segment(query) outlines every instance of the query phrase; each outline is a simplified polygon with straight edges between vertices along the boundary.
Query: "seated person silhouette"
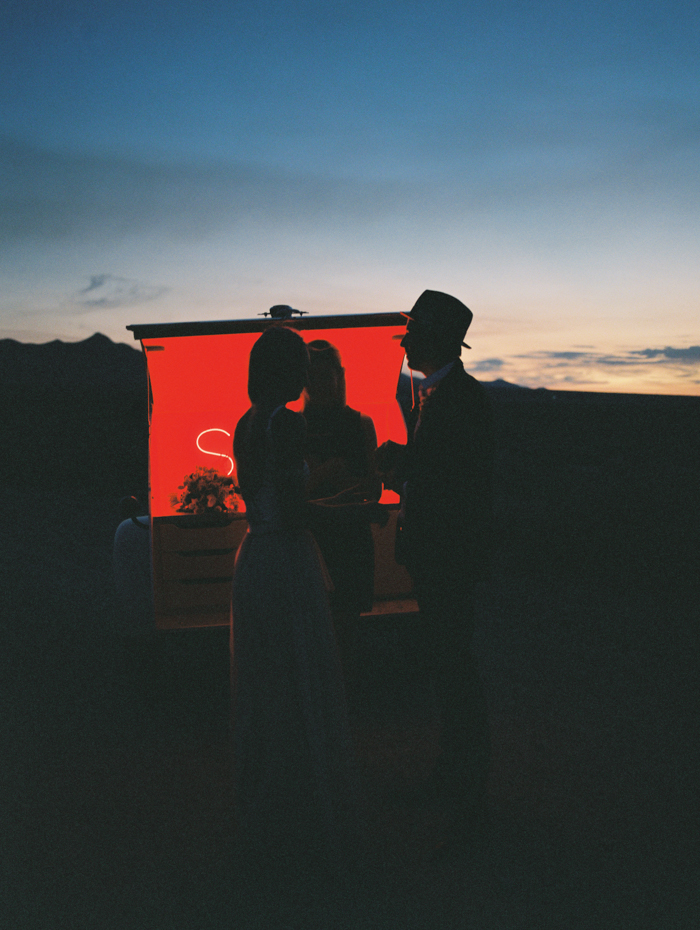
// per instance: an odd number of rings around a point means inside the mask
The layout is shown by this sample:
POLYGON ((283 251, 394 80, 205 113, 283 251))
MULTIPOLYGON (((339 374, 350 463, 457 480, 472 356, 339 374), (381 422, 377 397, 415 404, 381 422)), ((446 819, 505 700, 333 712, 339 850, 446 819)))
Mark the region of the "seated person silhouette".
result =
POLYGON ((113 548, 113 567, 117 605, 115 615, 117 635, 128 639, 148 638, 156 633, 153 602, 153 588, 150 545, 150 516, 142 514, 145 509, 134 496, 121 499, 119 506, 120 522, 115 534, 113 548))
MULTIPOLYGON (((379 500, 382 486, 373 462, 377 443, 373 420, 346 405, 345 372, 338 349, 326 340, 315 340, 308 343, 310 363, 307 385, 303 394, 303 414, 307 423, 306 460, 310 471, 308 494, 310 499, 327 499, 340 495, 339 500, 379 500)), ((346 525, 316 524, 312 528, 334 586, 331 602, 335 630, 346 682, 352 683, 355 646, 360 613, 372 607, 374 583, 374 547, 370 525, 346 525)))

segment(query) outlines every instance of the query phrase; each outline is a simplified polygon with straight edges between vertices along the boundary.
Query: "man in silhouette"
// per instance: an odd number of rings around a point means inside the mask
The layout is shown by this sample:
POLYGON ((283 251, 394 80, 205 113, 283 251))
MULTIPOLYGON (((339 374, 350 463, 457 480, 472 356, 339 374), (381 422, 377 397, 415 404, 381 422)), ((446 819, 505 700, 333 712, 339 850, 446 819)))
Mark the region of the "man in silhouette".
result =
POLYGON ((397 529, 397 560, 405 564, 411 576, 420 611, 420 635, 415 653, 432 678, 441 719, 440 756, 434 771, 420 793, 424 800, 439 799, 449 807, 451 830, 447 848, 459 851, 467 846, 483 815, 489 759, 489 734, 483 689, 471 649, 474 621, 474 590, 487 571, 492 517, 493 440, 490 403, 482 386, 464 370, 460 357, 464 337, 473 317, 471 311, 455 297, 436 291, 424 291, 408 315, 407 330, 401 341, 410 368, 425 375, 407 425, 407 445, 385 443, 378 451, 378 464, 386 485, 401 494, 402 503, 397 529))

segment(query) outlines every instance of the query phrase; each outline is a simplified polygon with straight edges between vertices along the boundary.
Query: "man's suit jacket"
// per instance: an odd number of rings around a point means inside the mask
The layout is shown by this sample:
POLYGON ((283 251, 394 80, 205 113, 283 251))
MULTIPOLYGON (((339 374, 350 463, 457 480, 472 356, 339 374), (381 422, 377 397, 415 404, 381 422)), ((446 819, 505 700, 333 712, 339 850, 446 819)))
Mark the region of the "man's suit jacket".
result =
POLYGON ((447 580, 458 577, 476 582, 487 572, 491 542, 492 515, 493 434, 491 405, 483 386, 465 371, 461 361, 457 360, 452 368, 425 399, 420 410, 415 407, 408 425, 408 440, 404 477, 408 483, 404 505, 403 544, 407 566, 412 575, 425 572, 447 580))

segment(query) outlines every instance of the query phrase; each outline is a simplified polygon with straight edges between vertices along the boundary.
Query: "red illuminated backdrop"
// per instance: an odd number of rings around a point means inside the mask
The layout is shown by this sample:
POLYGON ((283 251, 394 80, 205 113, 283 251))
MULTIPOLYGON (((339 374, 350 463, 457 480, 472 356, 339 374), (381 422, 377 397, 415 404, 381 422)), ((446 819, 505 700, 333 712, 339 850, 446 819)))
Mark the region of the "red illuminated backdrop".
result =
MULTIPOLYGON (((266 324, 250 320, 251 332, 240 331, 247 324, 242 321, 233 324, 239 331, 196 334, 197 324, 192 324, 186 335, 172 334, 180 325, 129 327, 141 341, 146 354, 153 401, 149 438, 151 496, 151 516, 171 516, 175 511, 169 500, 185 477, 198 466, 214 468, 225 476, 231 469, 232 439, 236 424, 250 404, 247 394, 247 372, 250 349, 266 324)), ((405 321, 397 314, 378 316, 308 319, 292 323, 305 340, 326 339, 339 349, 346 372, 347 404, 373 418, 379 444, 388 439, 405 443, 405 427, 395 395, 404 352, 394 337, 405 332, 405 321), (350 325, 337 327, 344 320, 350 325)), ((393 493, 385 492, 382 501, 389 502, 397 499, 393 493)), ((289 406, 299 410, 300 403, 289 406)))

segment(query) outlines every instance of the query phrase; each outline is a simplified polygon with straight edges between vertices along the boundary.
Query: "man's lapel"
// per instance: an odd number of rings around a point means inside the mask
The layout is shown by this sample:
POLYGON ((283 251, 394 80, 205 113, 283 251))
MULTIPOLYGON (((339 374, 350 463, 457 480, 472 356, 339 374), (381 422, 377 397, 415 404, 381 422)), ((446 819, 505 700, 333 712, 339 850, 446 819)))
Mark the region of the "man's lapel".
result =
POLYGON ((449 399, 455 386, 464 370, 461 360, 456 360, 452 369, 440 380, 424 403, 422 414, 417 403, 412 411, 411 420, 413 427, 411 434, 416 436, 422 432, 427 413, 428 421, 432 421, 435 416, 444 406, 447 401, 449 406, 449 399), (420 412, 420 421, 417 431, 415 428, 420 412))

